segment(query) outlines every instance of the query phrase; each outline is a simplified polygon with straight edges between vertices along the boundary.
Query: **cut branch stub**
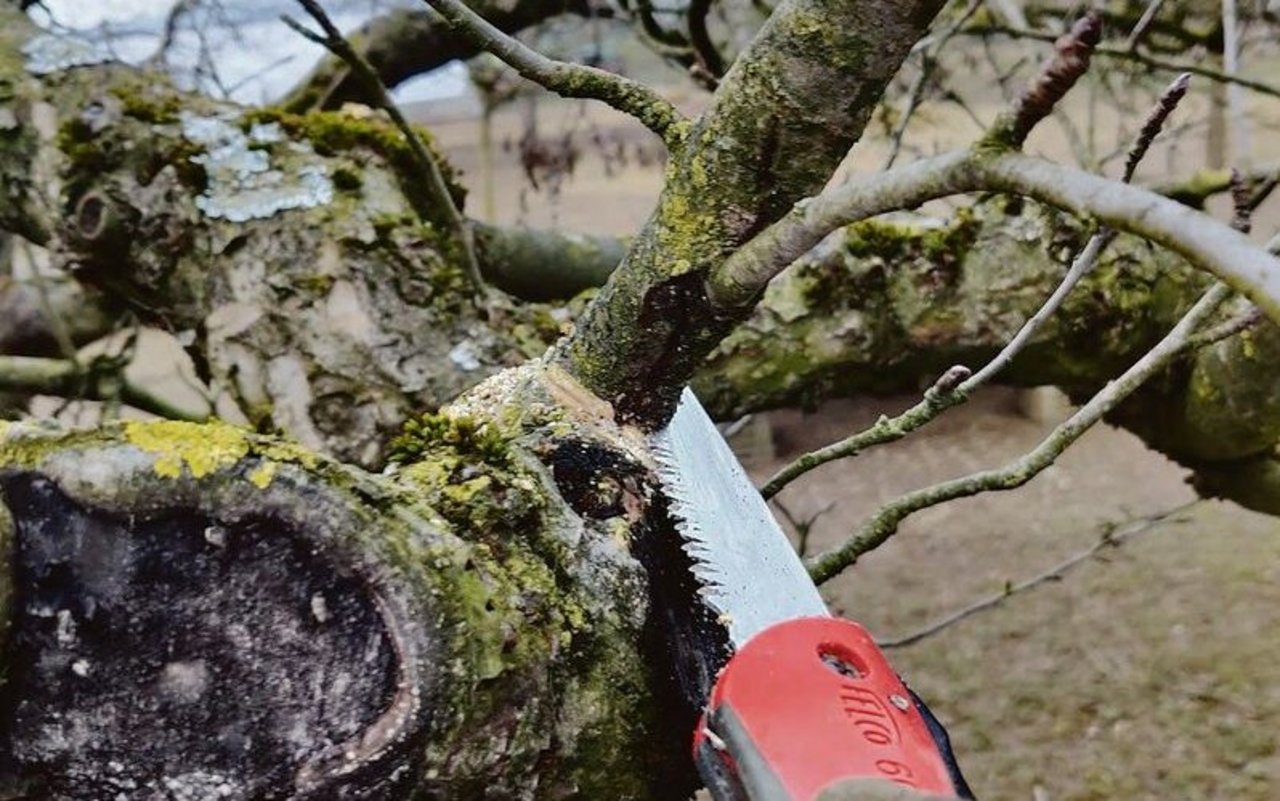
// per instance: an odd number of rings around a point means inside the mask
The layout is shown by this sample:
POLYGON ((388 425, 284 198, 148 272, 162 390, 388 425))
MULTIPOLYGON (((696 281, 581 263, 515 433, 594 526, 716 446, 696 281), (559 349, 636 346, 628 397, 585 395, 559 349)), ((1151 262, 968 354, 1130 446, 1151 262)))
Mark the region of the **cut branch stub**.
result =
POLYGON ((302 466, 237 451, 231 442, 229 469, 210 471, 203 459, 220 452, 217 441, 186 457, 118 443, 60 450, 0 474, 13 565, 0 737, 4 741, 1 789, 51 800, 105 797, 351 799, 404 798, 413 788, 439 687, 440 642, 428 590, 392 566, 379 520, 344 492, 325 485, 302 466), (185 462, 190 477, 171 477, 185 462))
POLYGON ((627 465, 578 477, 594 488, 616 488, 620 497, 580 517, 556 490, 540 428, 525 441, 437 414, 414 435, 418 457, 390 474, 373 474, 319 457, 298 446, 219 423, 124 423, 77 434, 30 423, 0 425, 0 555, 0 654, 0 798, 164 800, 482 799, 569 798, 657 799, 692 780, 687 751, 668 731, 644 650, 649 624, 643 569, 628 547, 628 531, 643 529, 647 491, 627 465))

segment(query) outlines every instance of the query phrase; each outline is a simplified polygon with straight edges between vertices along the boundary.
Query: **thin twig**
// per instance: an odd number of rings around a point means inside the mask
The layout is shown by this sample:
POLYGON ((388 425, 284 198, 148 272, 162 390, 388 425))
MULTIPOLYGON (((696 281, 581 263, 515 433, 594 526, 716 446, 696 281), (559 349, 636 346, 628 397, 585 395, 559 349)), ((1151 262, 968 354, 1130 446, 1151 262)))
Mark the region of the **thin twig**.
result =
POLYGON ((684 118, 671 103, 643 84, 601 69, 554 60, 543 55, 504 33, 472 10, 461 0, 423 0, 444 18, 457 32, 478 47, 491 53, 512 67, 524 77, 562 96, 598 100, 634 117, 661 137, 672 148, 681 142, 684 118))
POLYGON ((1130 33, 1125 43, 1125 48, 1131 51, 1137 47, 1141 39, 1163 5, 1164 0, 1149 0, 1148 5, 1130 33))
POLYGON ((1114 549, 1169 520, 1190 510, 1204 501, 1198 499, 1121 525, 1112 523, 1103 527, 1102 535, 1094 545, 1031 577, 1015 584, 1008 584, 1002 591, 992 594, 903 636, 877 641, 880 647, 888 649, 910 646, 935 635, 968 618, 996 607, 1013 597, 1052 581, 1059 581, 1075 568, 1107 551, 1114 549))
POLYGON ((1129 151, 1126 160, 1122 180, 1125 184, 1131 181, 1139 164, 1145 156, 1154 140, 1164 128, 1168 118, 1186 95, 1190 81, 1190 73, 1181 73, 1163 92, 1141 126, 1137 139, 1129 151))
POLYGON ((1102 38, 1102 16, 1095 11, 1091 11, 1075 23, 1069 32, 1055 41, 1055 53, 1048 63, 1043 67, 1016 103, 1014 108, 998 119, 983 141, 1016 148, 1021 146, 1032 129, 1042 120, 1051 113, 1058 103, 1088 69, 1093 51, 1102 38))
POLYGON ((812 560, 809 572, 817 584, 825 582, 856 562, 859 557, 887 541, 898 529, 903 520, 916 512, 945 502, 986 492, 1011 490, 1025 484, 1053 463, 1068 447, 1143 384, 1190 350, 1195 334, 1231 294, 1230 287, 1217 282, 1197 302, 1163 339, 1118 378, 1109 383, 1067 420, 1054 429, 1036 448, 1002 467, 978 472, 908 493, 885 505, 865 523, 843 545, 812 560))
POLYGON ((960 365, 951 367, 924 396, 920 402, 895 417, 882 416, 871 427, 817 450, 803 454, 774 474, 761 489, 762 497, 771 498, 792 482, 816 468, 835 460, 857 456, 869 448, 899 440, 932 421, 951 408, 966 401, 974 391, 1004 369, 1023 348, 1037 330, 1052 316, 1079 281, 1092 270, 1105 247, 1115 236, 1105 229, 1091 238, 1050 297, 995 357, 976 374, 971 375, 969 369, 960 365))
POLYGON ((364 85, 367 93, 390 117, 392 121, 405 137, 414 161, 427 179, 427 187, 435 204, 447 214, 464 251, 464 265, 469 279, 477 292, 482 292, 485 287, 477 259, 472 228, 454 202, 437 161, 391 97, 372 65, 351 46, 316 0, 296 0, 325 32, 324 37, 316 34, 289 17, 283 17, 283 21, 302 36, 321 45, 350 66, 353 72, 364 85))
POLYGON ((835 501, 830 502, 806 518, 801 519, 795 515, 779 500, 775 499, 773 503, 796 532, 797 540, 796 551, 801 560, 807 556, 808 544, 812 531, 818 520, 835 506, 835 501))
MULTIPOLYGON (((1266 95, 1280 98, 1280 86, 1229 74, 1197 63, 1172 61, 1148 55, 1136 50, 1131 51, 1122 46, 1099 44, 1093 49, 1093 55, 1137 62, 1156 70, 1181 73, 1186 72, 1220 83, 1238 85, 1266 95)), ((985 24, 963 29, 960 34, 985 37, 993 34, 1052 42, 1058 37, 1048 32, 995 24, 985 24)))
POLYGON ((887 170, 892 167, 900 152, 907 127, 923 99, 924 91, 936 67, 940 54, 948 43, 981 6, 984 0, 969 0, 968 4, 953 23, 939 33, 929 45, 921 51, 921 69, 908 93, 906 106, 901 117, 890 136, 890 151, 882 168, 887 170))

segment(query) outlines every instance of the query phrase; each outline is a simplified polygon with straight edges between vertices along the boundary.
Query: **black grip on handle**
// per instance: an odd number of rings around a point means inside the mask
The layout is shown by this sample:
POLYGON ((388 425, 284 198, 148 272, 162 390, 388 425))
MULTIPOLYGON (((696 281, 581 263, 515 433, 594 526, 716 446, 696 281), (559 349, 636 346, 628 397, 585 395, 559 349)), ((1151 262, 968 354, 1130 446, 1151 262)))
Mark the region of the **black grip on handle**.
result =
POLYGON ((947 770, 955 789, 957 796, 964 799, 975 799, 973 793, 961 771, 952 748, 949 736, 945 728, 919 696, 908 685, 907 688, 912 700, 920 712, 931 735, 946 765, 947 770))

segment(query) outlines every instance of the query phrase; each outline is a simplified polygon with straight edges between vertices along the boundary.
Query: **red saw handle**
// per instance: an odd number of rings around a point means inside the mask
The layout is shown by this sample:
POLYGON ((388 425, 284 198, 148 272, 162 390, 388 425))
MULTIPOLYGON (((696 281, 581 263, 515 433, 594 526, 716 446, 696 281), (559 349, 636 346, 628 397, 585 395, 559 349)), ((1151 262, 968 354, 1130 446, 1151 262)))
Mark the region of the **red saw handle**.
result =
POLYGON ((719 801, 812 801, 826 787, 842 780, 879 778, 934 795, 972 797, 959 774, 942 728, 903 683, 865 629, 849 621, 824 617, 795 619, 772 626, 744 643, 720 674, 694 738, 694 755, 707 786, 719 801))

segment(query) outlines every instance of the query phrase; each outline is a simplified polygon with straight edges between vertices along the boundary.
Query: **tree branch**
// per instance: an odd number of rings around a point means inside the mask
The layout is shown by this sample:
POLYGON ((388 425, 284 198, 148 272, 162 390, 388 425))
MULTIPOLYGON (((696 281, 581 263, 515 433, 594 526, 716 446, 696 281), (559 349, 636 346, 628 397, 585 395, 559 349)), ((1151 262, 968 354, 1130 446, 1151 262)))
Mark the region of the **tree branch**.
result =
POLYGON ((896 532, 902 521, 915 512, 947 501, 991 491, 1004 491, 1022 486, 1052 464, 1063 451, 1150 378, 1159 373, 1188 351, 1198 330, 1230 295, 1230 288, 1220 282, 1211 288, 1161 341, 1119 377, 1111 382, 1030 452, 1001 468, 983 471, 911 492, 885 505, 842 545, 813 559, 809 570, 816 583, 826 582, 856 562, 860 556, 880 546, 896 532))
MULTIPOLYGON (((1280 97, 1280 87, 1266 82, 1232 75, 1196 62, 1175 61, 1150 55, 1124 46, 1118 46, 1103 43, 1095 46, 1094 55, 1135 62, 1160 71, 1193 74, 1218 83, 1237 85, 1273 97, 1280 97)), ((961 33, 978 36, 997 34, 1018 38, 1050 42, 1057 38, 1051 33, 1000 25, 985 24, 965 29, 961 33)))
POLYGON ((625 255, 627 241, 611 237, 582 235, 521 227, 500 227, 472 221, 482 276, 496 287, 520 299, 535 302, 570 299, 584 290, 602 286, 625 255))
POLYGON ((775 473, 760 490, 767 500, 798 478, 824 464, 840 459, 855 456, 871 447, 899 440, 930 422, 949 409, 967 400, 975 390, 989 381, 1010 363, 1048 319, 1059 309, 1069 293, 1096 265, 1100 255, 1114 235, 1105 231, 1092 236, 1052 295, 1020 329, 1011 341, 975 375, 962 365, 954 366, 939 378, 919 403, 893 418, 882 417, 869 428, 819 449, 802 455, 775 473))
POLYGON ((472 10, 462 0, 424 0, 452 25, 457 35, 504 61, 524 77, 564 97, 593 99, 601 101, 634 117, 657 134, 673 149, 682 142, 684 119, 671 103, 646 86, 632 80, 600 69, 553 60, 531 49, 504 33, 472 10))
POLYGON ((37 394, 52 395, 70 399, 102 401, 119 401, 140 410, 168 419, 200 422, 209 419, 208 412, 193 412, 172 404, 160 395, 127 379, 123 374, 124 364, 90 364, 85 366, 69 360, 22 356, 0 356, 0 390, 30 395, 37 394))
POLYGON ((1055 41, 1055 53, 1017 101, 1013 109, 1000 117, 984 137, 983 142, 1013 148, 1020 148, 1031 130, 1054 110, 1060 101, 1089 68, 1091 54, 1102 37, 1102 17, 1093 10, 1077 21, 1069 32, 1055 41))
POLYGON ((687 12, 688 39, 698 59, 700 66, 715 79, 722 77, 724 72, 723 59, 711 38, 707 25, 707 18, 715 0, 690 0, 687 12))
POLYGON ((714 346, 746 315, 740 311, 725 315, 708 305, 703 287, 706 275, 752 235, 781 216, 794 202, 822 187, 862 132, 878 98, 940 8, 944 0, 875 0, 836 4, 814 0, 786 0, 775 11, 720 84, 709 107, 693 126, 685 146, 672 160, 658 208, 634 242, 625 261, 579 321, 574 333, 557 348, 554 358, 590 390, 611 403, 620 418, 648 427, 661 427, 673 411, 681 389, 714 346))
POLYGON ((999 191, 1028 197, 1142 237, 1177 252, 1198 267, 1214 274, 1261 306, 1273 320, 1280 320, 1280 260, 1248 241, 1244 236, 1207 216, 1147 190, 1120 183, 1022 154, 959 151, 924 160, 832 190, 797 206, 792 213, 757 236, 712 273, 707 292, 716 308, 730 309, 749 303, 772 277, 838 227, 895 210, 916 207, 927 201, 965 192, 999 191))
POLYGON ((877 641, 881 648, 890 649, 910 646, 933 636, 970 617, 995 608, 1012 598, 1052 581, 1059 581, 1075 568, 1099 556, 1103 553, 1117 548, 1173 518, 1191 510, 1203 501, 1199 499, 1120 525, 1109 523, 1103 527, 1102 535, 1094 545, 1025 580, 1007 585, 1001 592, 994 593, 905 635, 877 641))
MULTIPOLYGON (((484 50, 472 42, 455 35, 451 27, 431 10, 393 9, 365 23, 347 37, 357 51, 372 67, 384 85, 393 87, 414 76, 432 71, 455 59, 468 60, 484 50)), ((301 112, 317 109, 336 109, 348 101, 368 102, 372 98, 365 84, 341 57, 327 56, 280 102, 290 111, 301 112)), ((589 12, 589 4, 583 0, 472 0, 471 7, 500 30, 512 34, 563 15, 583 16, 589 12)))

